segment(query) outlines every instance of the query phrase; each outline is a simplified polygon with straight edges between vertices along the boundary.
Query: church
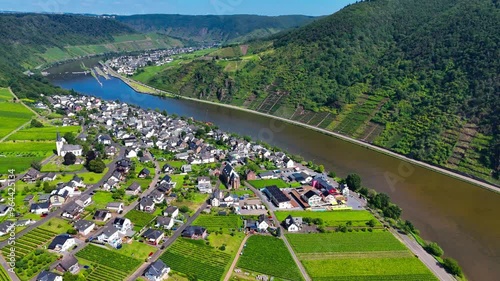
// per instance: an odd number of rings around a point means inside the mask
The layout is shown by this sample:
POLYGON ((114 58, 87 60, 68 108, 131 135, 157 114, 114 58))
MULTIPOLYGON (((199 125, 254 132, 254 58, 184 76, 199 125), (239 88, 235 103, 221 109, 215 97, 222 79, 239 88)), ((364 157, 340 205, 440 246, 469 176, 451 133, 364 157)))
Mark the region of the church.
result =
POLYGON ((79 145, 73 145, 65 143, 66 142, 60 135, 57 131, 56 144, 57 155, 60 156, 64 157, 67 153, 71 152, 72 153, 76 156, 81 156, 82 154, 82 147, 79 145))

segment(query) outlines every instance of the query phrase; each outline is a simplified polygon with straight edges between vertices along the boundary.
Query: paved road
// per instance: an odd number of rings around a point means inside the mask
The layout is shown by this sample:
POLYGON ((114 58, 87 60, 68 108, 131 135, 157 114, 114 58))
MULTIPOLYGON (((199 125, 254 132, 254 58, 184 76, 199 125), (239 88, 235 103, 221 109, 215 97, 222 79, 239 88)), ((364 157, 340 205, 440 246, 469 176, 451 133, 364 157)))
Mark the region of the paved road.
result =
POLYGON ((215 105, 220 107, 224 107, 247 112, 275 119, 292 124, 316 131, 332 136, 334 136, 341 139, 370 149, 408 162, 451 177, 491 190, 500 194, 500 187, 494 185, 489 183, 485 182, 442 168, 420 161, 413 159, 381 147, 337 133, 310 125, 270 114, 257 111, 237 106, 204 100, 196 98, 192 98, 157 89, 132 79, 120 76, 124 82, 132 81, 157 91, 158 93, 162 93, 188 100, 215 105))
POLYGON ((244 239, 241 244, 231 265, 228 272, 226 274, 224 281, 229 281, 229 280, 231 277, 235 267, 238 261, 242 251, 248 239, 251 235, 246 235, 244 238, 244 239))
POLYGON ((281 238, 284 242, 290 253, 301 273, 303 277, 306 281, 310 281, 312 280, 309 276, 307 272, 298 258, 293 250, 286 237, 284 234, 286 230, 282 227, 280 222, 275 215, 275 214, 271 205, 272 203, 267 200, 262 194, 262 193, 246 182, 245 183, 246 187, 247 187, 253 191, 261 200, 266 206, 268 209, 271 215, 274 222, 275 226, 280 228, 281 236, 281 238))
MULTIPOLYGON (((91 192, 95 191, 98 187, 102 186, 107 179, 114 171, 116 167, 116 162, 124 157, 125 149, 121 148, 119 155, 109 164, 109 170, 99 182, 90 187, 86 190, 79 196, 74 197, 69 199, 63 206, 67 206, 67 204, 76 200, 81 196, 86 195, 90 195, 91 192)), ((62 213, 64 208, 62 207, 55 211, 51 212, 44 218, 31 225, 24 229, 16 235, 18 239, 30 231, 39 226, 43 224, 52 218, 59 217, 62 213)), ((0 249, 7 245, 7 241, 2 241, 0 244, 0 249)))
POLYGON ((457 281, 454 277, 446 271, 434 257, 428 253, 417 243, 415 239, 405 234, 402 234, 391 228, 390 231, 414 253, 441 281, 457 281))
POLYGON ((145 270, 150 264, 158 259, 176 239, 180 236, 182 232, 187 226, 191 225, 203 210, 207 207, 208 203, 204 202, 192 216, 188 218, 187 222, 180 227, 174 232, 172 236, 168 238, 166 242, 162 244, 163 249, 161 249, 154 253, 150 260, 142 265, 130 276, 125 280, 130 281, 134 281, 142 275, 145 270))

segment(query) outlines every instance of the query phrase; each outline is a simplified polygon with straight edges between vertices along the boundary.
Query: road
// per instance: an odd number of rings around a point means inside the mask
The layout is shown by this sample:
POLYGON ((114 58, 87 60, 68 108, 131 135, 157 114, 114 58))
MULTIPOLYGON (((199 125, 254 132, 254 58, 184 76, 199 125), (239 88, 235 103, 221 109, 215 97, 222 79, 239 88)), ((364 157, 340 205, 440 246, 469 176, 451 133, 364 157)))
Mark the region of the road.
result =
POLYGON ((185 223, 174 232, 172 236, 168 238, 166 242, 162 244, 163 249, 160 249, 152 255, 150 260, 142 265, 130 276, 125 280, 130 281, 134 281, 141 276, 146 269, 150 264, 158 259, 176 239, 180 236, 182 232, 187 226, 191 225, 203 210, 207 207, 208 203, 204 202, 192 216, 188 218, 187 222, 185 223))
POLYGON ((188 97, 157 89, 142 83, 138 81, 123 77, 117 74, 120 79, 128 84, 127 81, 131 81, 147 87, 160 93, 184 99, 233 109, 247 112, 271 118, 302 127, 320 132, 327 135, 334 136, 338 138, 387 155, 394 157, 433 171, 461 180, 495 192, 500 193, 500 187, 494 185, 483 181, 479 180, 442 168, 417 160, 405 156, 381 147, 334 132, 323 129, 296 121, 257 111, 237 106, 188 97))
POLYGON ((280 238, 283 240, 290 253, 301 273, 305 281, 310 281, 312 280, 309 276, 307 272, 298 258, 293 250, 286 237, 284 234, 286 230, 282 227, 280 222, 275 215, 274 210, 270 204, 273 204, 266 199, 262 194, 262 193, 246 182, 245 181, 245 186, 247 187, 254 192, 266 206, 270 213, 274 222, 275 226, 280 228, 281 236, 280 238))
POLYGON ((442 281, 457 281, 454 277, 446 271, 434 257, 425 251, 421 245, 417 243, 415 239, 405 234, 402 234, 391 228, 390 230, 395 236, 397 238, 409 248, 435 275, 442 281))
MULTIPOLYGON (((99 187, 103 185, 105 181, 109 178, 114 171, 116 167, 116 162, 124 157, 125 149, 121 148, 119 154, 109 165, 109 169, 108 171, 99 182, 90 187, 86 190, 79 196, 74 197, 69 199, 64 205, 65 206, 74 201, 83 195, 90 195, 90 193, 94 191, 99 187)), ((15 235, 18 239, 30 231, 39 226, 43 224, 52 218, 59 217, 62 213, 64 208, 61 207, 55 211, 51 212, 44 218, 31 225, 24 229, 20 232, 15 235)), ((0 249, 7 245, 7 241, 2 241, 0 244, 0 249)))
POLYGON ((248 239, 251 235, 246 235, 243 240, 241 244, 231 265, 224 279, 224 281, 229 281, 229 280, 231 277, 235 267, 239 259, 241 253, 248 239))

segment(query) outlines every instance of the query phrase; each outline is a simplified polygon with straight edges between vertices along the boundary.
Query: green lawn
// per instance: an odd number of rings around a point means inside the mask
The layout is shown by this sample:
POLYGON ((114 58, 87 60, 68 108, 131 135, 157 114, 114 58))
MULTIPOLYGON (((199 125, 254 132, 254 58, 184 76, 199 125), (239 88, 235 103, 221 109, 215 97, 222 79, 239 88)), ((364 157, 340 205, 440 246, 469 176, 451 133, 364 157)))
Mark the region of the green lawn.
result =
POLYGON ((108 203, 113 202, 118 202, 118 201, 112 198, 112 194, 111 192, 103 191, 97 191, 92 197, 93 203, 94 201, 93 206, 97 207, 95 208, 98 209, 104 209, 108 203))
POLYGON ((271 236, 267 236, 253 235, 247 240, 246 245, 238 262, 237 267, 289 280, 303 280, 301 274, 288 250, 282 240, 271 236))
POLYGON ((145 226, 149 225, 155 218, 156 216, 153 214, 144 212, 137 210, 131 210, 124 216, 127 218, 132 222, 134 226, 140 229, 145 226))
POLYGON ((52 218, 48 221, 43 224, 38 228, 45 230, 46 230, 60 234, 66 233, 67 231, 68 230, 73 228, 68 221, 63 219, 54 217, 55 218, 52 218))
POLYGON ((264 180, 252 180, 246 181, 254 187, 258 189, 260 189, 264 188, 268 186, 276 185, 279 188, 285 188, 290 187, 289 185, 282 180, 280 179, 268 179, 264 180))
POLYGON ((326 211, 322 212, 308 211, 279 211, 275 212, 278 220, 283 221, 288 215, 292 215, 294 217, 306 217, 316 219, 314 218, 319 218, 323 220, 325 226, 338 226, 342 224, 346 224, 349 220, 353 226, 367 227, 366 223, 372 219, 376 221, 376 226, 381 226, 381 224, 369 211, 363 210, 339 210, 337 211, 326 211))
POLYGON ((122 248, 118 249, 110 248, 110 250, 119 254, 127 256, 133 258, 141 260, 145 260, 149 255, 152 252, 156 252, 157 248, 153 246, 143 243, 136 241, 134 241, 130 244, 122 244, 122 248))

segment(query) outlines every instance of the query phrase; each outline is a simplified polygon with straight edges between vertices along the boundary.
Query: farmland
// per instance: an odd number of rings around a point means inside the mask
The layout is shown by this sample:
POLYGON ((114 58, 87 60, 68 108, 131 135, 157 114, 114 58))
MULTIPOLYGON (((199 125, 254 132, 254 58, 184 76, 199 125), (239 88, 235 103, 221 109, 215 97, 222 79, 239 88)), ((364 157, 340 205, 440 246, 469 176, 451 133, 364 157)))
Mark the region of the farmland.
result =
POLYGON ((26 123, 29 122, 34 114, 27 108, 21 103, 16 103, 8 102, 2 101, 4 102, 0 102, 0 117, 2 118, 2 122, 0 125, 0 138, 4 137, 17 128, 26 123))
POLYGON ((9 89, 5 88, 0 88, 0 102, 5 102, 10 101, 14 98, 10 92, 9 89))
POLYGON ((437 280, 417 258, 413 257, 405 258, 354 258, 340 259, 318 260, 303 260, 302 262, 311 277, 315 280, 343 280, 348 281, 375 280, 379 281, 383 280, 400 281, 416 281, 437 280), (328 266, 324 266, 327 262, 328 266))
POLYGON ((132 258, 104 248, 90 244, 88 245, 76 254, 77 257, 90 261, 97 264, 101 266, 109 267, 121 272, 128 273, 132 271, 140 265, 142 261, 134 258, 132 258))
POLYGON ((231 255, 215 249, 204 244, 204 241, 197 241, 178 238, 160 258, 162 260, 171 267, 172 270, 186 274, 193 275, 193 280, 219 281, 225 272, 227 267, 231 260, 231 255))
POLYGON ((217 231, 222 228, 224 230, 240 229, 242 225, 242 222, 239 216, 235 215, 221 216, 205 215, 201 215, 192 223, 195 225, 199 225, 204 227, 210 231, 217 231))
MULTIPOLYGON (((47 252, 38 248, 48 242, 54 237, 56 236, 56 233, 39 228, 36 228, 15 241, 17 243, 13 246, 15 249, 16 265, 15 272, 21 280, 29 280, 44 268, 49 265, 57 259, 56 255, 47 252)), ((10 247, 4 247, 2 250, 2 255, 7 256, 10 252, 10 247)))
POLYGON ((310 276, 315 280, 402 280, 418 281, 431 280, 436 280, 432 273, 416 258, 412 255, 410 251, 389 232, 377 230, 372 232, 362 232, 302 234, 285 234, 289 242, 310 276))
POLYGON ((375 226, 381 226, 381 224, 370 212, 363 210, 343 210, 341 211, 315 212, 307 211, 277 211, 276 214, 278 220, 283 221, 288 215, 292 215, 294 217, 306 217, 314 219, 319 218, 323 220, 325 226, 338 226, 342 224, 345 224, 350 221, 352 224, 352 226, 366 227, 368 225, 366 223, 371 220, 375 220, 375 226))
POLYGON ((406 250, 405 246, 396 239, 390 232, 382 231, 378 231, 374 232, 355 232, 341 233, 343 232, 331 233, 303 234, 288 234, 286 235, 295 252, 298 253, 312 253, 335 252, 355 252, 378 251, 402 251, 406 250))
POLYGON ((0 173, 7 173, 8 169, 14 169, 18 173, 22 171, 27 170, 30 166, 31 162, 36 161, 40 161, 45 158, 51 155, 53 150, 55 147, 55 143, 35 142, 5 142, 0 144, 0 173))
POLYGON ((55 140, 58 131, 61 135, 61 136, 68 132, 70 132, 76 135, 80 130, 80 126, 66 126, 62 127, 50 127, 32 128, 24 129, 20 130, 7 138, 10 140, 34 140, 38 141, 43 140, 55 140))
POLYGON ((128 218, 133 223, 134 227, 134 230, 136 227, 138 231, 139 230, 148 225, 155 217, 156 216, 150 213, 144 212, 137 210, 133 209, 135 210, 130 210, 125 216, 125 218, 128 218))
MULTIPOLYGON (((57 235, 55 232, 53 232, 39 228, 35 228, 20 238, 16 240, 15 249, 16 259, 20 260, 28 255, 36 249, 41 246, 48 242, 57 235)), ((9 254, 10 247, 4 247, 2 250, 2 254, 5 256, 9 254)))
POLYGON ((0 281, 9 281, 10 279, 5 268, 1 267, 0 268, 0 281))
POLYGON ((282 240, 271 236, 267 236, 253 235, 247 241, 247 245, 244 249, 244 253, 240 258, 237 266, 241 268, 289 280, 302 280, 301 275, 295 263, 288 250, 285 246, 282 240), (262 250, 265 249, 272 249, 272 255, 267 251, 262 250))
POLYGON ((276 185, 279 188, 285 188, 289 187, 283 180, 279 179, 266 179, 264 180, 249 180, 248 183, 252 185, 254 187, 258 189, 260 189, 264 188, 268 186, 276 185))

